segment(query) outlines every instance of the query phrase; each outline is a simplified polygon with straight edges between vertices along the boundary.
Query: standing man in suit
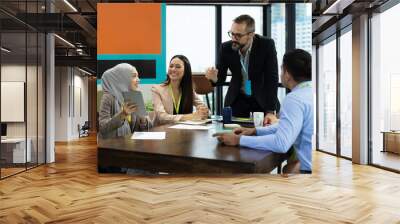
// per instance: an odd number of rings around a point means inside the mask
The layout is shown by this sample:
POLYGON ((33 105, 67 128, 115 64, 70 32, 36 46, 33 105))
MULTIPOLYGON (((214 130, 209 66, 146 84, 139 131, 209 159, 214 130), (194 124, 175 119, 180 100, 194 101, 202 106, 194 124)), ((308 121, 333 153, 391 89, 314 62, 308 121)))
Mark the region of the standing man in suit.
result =
POLYGON ((241 15, 234 19, 231 29, 228 33, 232 40, 223 43, 220 50, 216 69, 213 67, 207 69, 206 74, 206 78, 210 80, 213 86, 222 85, 226 79, 228 69, 232 72, 232 78, 225 99, 224 106, 228 106, 232 107, 233 116, 242 117, 249 117, 250 112, 264 112, 266 117, 270 114, 274 114, 279 108, 279 102, 277 98, 278 78, 278 72, 277 59, 274 40, 255 34, 255 23, 253 18, 248 15, 241 15))

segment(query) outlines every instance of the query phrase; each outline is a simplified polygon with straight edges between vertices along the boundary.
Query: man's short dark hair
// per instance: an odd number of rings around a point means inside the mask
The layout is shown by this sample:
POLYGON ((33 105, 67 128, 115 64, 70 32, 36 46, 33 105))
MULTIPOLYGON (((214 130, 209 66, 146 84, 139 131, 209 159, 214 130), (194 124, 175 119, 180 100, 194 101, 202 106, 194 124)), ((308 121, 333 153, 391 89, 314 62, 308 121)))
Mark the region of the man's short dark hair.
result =
POLYGON ((255 22, 253 18, 251 16, 244 14, 245 15, 241 15, 235 18, 233 21, 234 22, 238 24, 246 23, 246 28, 247 32, 255 32, 255 22))
POLYGON ((312 79, 311 70, 311 54, 304 50, 300 49, 295 49, 286 53, 285 54, 283 58, 283 68, 288 71, 296 82, 309 81, 312 79))

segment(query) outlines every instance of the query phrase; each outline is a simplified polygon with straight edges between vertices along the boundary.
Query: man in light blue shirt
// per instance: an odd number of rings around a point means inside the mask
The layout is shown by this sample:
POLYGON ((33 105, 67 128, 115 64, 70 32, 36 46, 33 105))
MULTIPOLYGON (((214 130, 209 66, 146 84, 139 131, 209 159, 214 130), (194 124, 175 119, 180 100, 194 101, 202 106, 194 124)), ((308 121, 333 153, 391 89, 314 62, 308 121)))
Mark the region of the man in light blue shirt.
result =
POLYGON ((290 163, 301 163, 298 169, 292 172, 311 173, 312 169, 312 142, 314 113, 313 108, 313 97, 311 81, 311 55, 305 51, 300 49, 296 49, 286 53, 283 58, 281 80, 283 85, 292 91, 285 97, 281 110, 279 122, 276 118, 271 117, 271 120, 277 120, 277 122, 267 127, 255 128, 240 128, 236 129, 230 134, 215 134, 221 142, 227 145, 237 145, 262 150, 267 150, 279 153, 287 153, 292 146, 294 147, 296 159, 291 159, 290 163))

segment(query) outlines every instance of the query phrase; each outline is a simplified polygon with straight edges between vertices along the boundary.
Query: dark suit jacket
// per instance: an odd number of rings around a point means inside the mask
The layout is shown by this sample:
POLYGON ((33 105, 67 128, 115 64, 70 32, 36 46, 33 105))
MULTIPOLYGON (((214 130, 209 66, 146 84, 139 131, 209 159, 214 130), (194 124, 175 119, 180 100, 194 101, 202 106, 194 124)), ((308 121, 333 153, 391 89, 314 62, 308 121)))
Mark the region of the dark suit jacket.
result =
MULTIPOLYGON (((273 40, 259 35, 255 35, 250 53, 249 64, 249 78, 251 81, 251 90, 258 103, 264 110, 264 112, 269 111, 278 110, 278 106, 279 102, 277 98, 278 78, 278 69, 275 45, 273 40)), ((242 78, 240 58, 239 54, 231 48, 232 44, 232 40, 222 43, 217 64, 218 74, 218 81, 212 85, 221 85, 225 82, 227 74, 228 67, 232 74, 232 78, 225 99, 224 105, 228 106, 232 105, 239 93, 242 86, 242 78)))

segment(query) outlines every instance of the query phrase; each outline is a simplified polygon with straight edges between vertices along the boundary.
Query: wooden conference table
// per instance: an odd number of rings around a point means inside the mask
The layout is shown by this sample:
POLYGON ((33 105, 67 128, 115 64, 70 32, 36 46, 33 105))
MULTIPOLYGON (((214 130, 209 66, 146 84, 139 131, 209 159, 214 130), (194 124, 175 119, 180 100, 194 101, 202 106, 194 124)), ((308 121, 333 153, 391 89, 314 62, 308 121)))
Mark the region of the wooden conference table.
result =
POLYGON ((267 151, 255 150, 242 147, 236 147, 226 146, 218 142, 218 140, 211 135, 217 131, 222 129, 222 124, 218 123, 212 123, 212 129, 206 130, 191 130, 175 129, 167 128, 172 125, 166 125, 153 128, 149 131, 166 131, 166 138, 163 140, 133 140, 129 137, 124 137, 105 139, 98 138, 98 164, 99 172, 106 172, 107 168, 113 167, 141 169, 153 172, 160 172, 192 174, 199 173, 268 173, 277 168, 280 173, 281 163, 287 158, 286 154, 280 154, 267 151))

